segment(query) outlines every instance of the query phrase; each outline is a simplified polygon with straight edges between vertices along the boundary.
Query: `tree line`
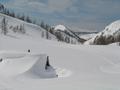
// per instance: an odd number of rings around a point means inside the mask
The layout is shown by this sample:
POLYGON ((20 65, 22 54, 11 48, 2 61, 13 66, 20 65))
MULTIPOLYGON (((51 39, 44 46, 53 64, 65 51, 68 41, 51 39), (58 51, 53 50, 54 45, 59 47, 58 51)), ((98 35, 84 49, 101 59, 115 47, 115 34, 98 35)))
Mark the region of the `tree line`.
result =
POLYGON ((120 29, 116 32, 112 34, 114 35, 111 35, 105 36, 104 33, 100 33, 102 34, 100 36, 96 36, 95 40, 94 40, 93 44, 98 45, 106 45, 111 43, 120 42, 120 29))
POLYGON ((26 32, 24 25, 25 24, 22 24, 14 26, 11 25, 10 27, 9 24, 6 18, 7 17, 3 17, 3 19, 1 21, 1 33, 5 35, 7 35, 9 29, 10 29, 14 32, 16 33, 20 33, 25 34, 26 32))

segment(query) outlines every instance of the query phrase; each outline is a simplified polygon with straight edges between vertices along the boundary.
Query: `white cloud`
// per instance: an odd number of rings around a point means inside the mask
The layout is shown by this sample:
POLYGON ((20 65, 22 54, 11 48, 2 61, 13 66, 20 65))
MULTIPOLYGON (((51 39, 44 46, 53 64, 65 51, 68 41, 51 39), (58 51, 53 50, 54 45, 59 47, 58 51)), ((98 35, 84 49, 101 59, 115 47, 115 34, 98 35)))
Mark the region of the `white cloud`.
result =
POLYGON ((71 7, 73 3, 73 0, 48 0, 48 2, 46 3, 44 3, 38 0, 11 0, 11 2, 8 2, 6 6, 10 8, 14 8, 26 10, 28 9, 29 10, 30 9, 34 11, 34 10, 38 10, 38 12, 50 13, 51 11, 51 13, 54 12, 64 12, 66 9, 71 7))
POLYGON ((48 0, 48 6, 51 10, 56 11, 61 11, 59 12, 64 11, 68 8, 72 6, 72 0, 48 0))
POLYGON ((35 13, 39 14, 39 13, 43 14, 39 16, 35 16, 41 18, 53 24, 54 23, 60 24, 59 23, 63 24, 65 23, 75 28, 78 27, 78 28, 91 29, 91 30, 96 29, 102 30, 106 25, 107 24, 111 23, 114 20, 116 20, 120 18, 119 13, 120 15, 120 1, 118 0, 83 0, 10 0, 7 4, 6 6, 9 8, 12 8, 19 11, 26 12, 26 13, 28 12, 32 14, 35 13))

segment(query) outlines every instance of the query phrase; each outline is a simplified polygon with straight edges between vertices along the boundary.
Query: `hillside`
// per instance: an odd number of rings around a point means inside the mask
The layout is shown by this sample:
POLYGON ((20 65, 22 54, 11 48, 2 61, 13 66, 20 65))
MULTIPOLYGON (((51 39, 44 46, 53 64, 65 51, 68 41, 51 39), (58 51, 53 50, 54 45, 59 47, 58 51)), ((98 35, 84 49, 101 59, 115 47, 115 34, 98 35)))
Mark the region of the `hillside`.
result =
POLYGON ((74 32, 73 31, 75 30, 72 30, 69 28, 63 25, 57 25, 53 27, 54 33, 57 38, 61 41, 62 41, 73 44, 78 44, 76 43, 80 44, 86 41, 85 39, 81 38, 74 32))
MULTIPOLYGON (((44 29, 37 25, 28 23, 12 17, 5 15, 0 13, 0 20, 1 24, 3 19, 4 19, 4 17, 7 23, 7 33, 8 31, 7 36, 18 38, 22 38, 23 36, 33 38, 42 38, 54 40, 57 40, 55 36, 48 32, 44 29), (22 25, 22 27, 24 31, 22 31, 21 27, 22 25)), ((1 26, 0 31, 2 34, 2 28, 1 26)))
POLYGON ((118 20, 105 27, 105 29, 101 32, 100 32, 97 34, 91 39, 84 43, 87 44, 93 44, 104 45, 117 42, 120 42, 120 20, 118 20))

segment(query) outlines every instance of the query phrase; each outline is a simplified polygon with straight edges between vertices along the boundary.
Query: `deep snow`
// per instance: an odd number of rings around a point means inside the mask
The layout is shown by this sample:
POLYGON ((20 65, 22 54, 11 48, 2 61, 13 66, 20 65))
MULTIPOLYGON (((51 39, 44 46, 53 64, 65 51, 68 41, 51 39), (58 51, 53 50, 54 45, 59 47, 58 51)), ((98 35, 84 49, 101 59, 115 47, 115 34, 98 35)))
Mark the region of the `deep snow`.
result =
MULTIPOLYGON (((0 71, 1 72, 6 72, 6 75, 4 76, 0 72, 0 89, 11 90, 59 90, 63 89, 64 90, 81 90, 79 89, 86 90, 119 90, 120 88, 119 84, 120 82, 120 69, 119 71, 120 65, 120 57, 119 52, 120 54, 119 46, 102 46, 72 45, 58 42, 41 39, 37 40, 33 38, 34 39, 17 39, 11 38, 7 36, 1 36, 0 38, 0 42, 2 42, 2 46, 1 44, 0 49, 2 52, 4 49, 5 53, 7 51, 11 52, 12 51, 16 51, 17 53, 22 52, 27 53, 27 49, 31 49, 31 53, 45 53, 50 56, 50 60, 51 64, 56 71, 59 75, 59 77, 57 78, 31 78, 31 76, 25 74, 23 75, 16 75, 12 77, 8 77, 9 75, 12 71, 8 69, 9 70, 2 68, 0 71)), ((29 58, 21 61, 25 62, 24 65, 22 65, 18 66, 22 68, 24 67, 22 66, 27 65, 28 61, 26 62, 26 60, 30 59, 30 62, 34 62, 35 58, 29 57, 27 57, 29 58)), ((15 71, 15 73, 17 69, 15 69, 17 66, 15 61, 14 67, 15 71)), ((17 62, 21 62, 19 59, 20 57, 17 59, 17 62)), ((4 65, 1 61, 0 65, 4 65)))
POLYGON ((57 77, 57 74, 55 70, 52 66, 50 66, 46 69, 45 70, 46 64, 47 59, 46 58, 47 56, 43 54, 37 54, 25 53, 11 52, 5 51, 1 51, 0 56, 2 59, 0 67, 1 72, 0 73, 1 76, 7 77, 11 77, 22 76, 20 75, 32 78, 53 78, 57 77))

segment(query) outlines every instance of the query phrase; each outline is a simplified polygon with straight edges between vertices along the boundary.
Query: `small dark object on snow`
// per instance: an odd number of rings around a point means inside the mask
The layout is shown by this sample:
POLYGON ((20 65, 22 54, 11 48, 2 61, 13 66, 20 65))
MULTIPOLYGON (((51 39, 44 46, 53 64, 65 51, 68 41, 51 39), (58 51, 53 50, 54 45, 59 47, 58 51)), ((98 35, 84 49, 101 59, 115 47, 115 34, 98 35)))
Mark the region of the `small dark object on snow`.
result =
POLYGON ((4 60, 1 58, 0 61, 1 62, 4 60))
POLYGON ((30 52, 30 49, 28 49, 28 52, 30 52))
POLYGON ((55 76, 58 77, 58 75, 55 76))
POLYGON ((48 68, 49 66, 50 68, 49 57, 48 55, 47 58, 45 69, 47 70, 48 68))

